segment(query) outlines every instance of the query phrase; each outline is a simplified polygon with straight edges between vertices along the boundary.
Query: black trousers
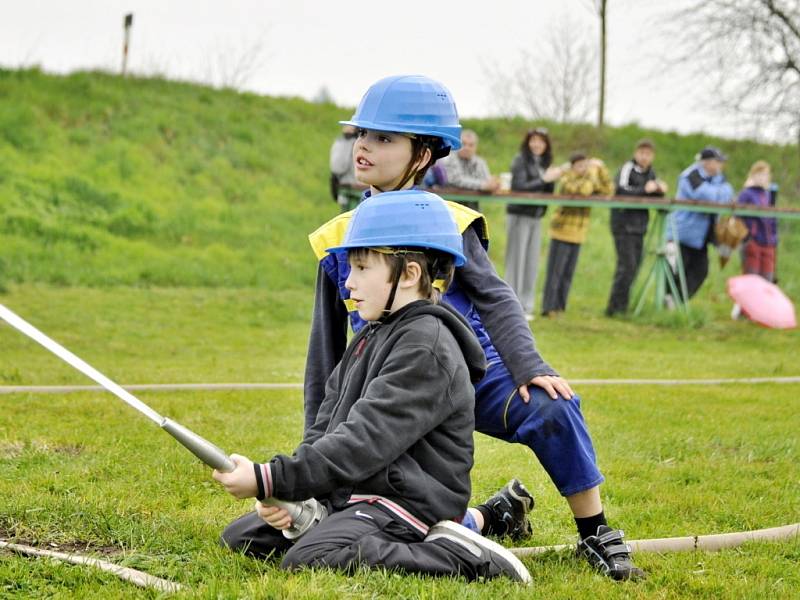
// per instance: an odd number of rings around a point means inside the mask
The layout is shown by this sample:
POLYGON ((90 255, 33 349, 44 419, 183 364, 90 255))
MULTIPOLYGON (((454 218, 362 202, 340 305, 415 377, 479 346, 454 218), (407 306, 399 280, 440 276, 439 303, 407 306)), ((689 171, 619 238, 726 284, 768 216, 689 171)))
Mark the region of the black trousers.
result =
POLYGON ((629 302, 630 290, 641 264, 643 253, 644 234, 623 234, 613 233, 617 258, 615 272, 606 310, 606 314, 611 315, 617 313, 623 313, 627 311, 629 302))
MULTIPOLYGON (((705 243, 701 249, 696 249, 680 243, 680 251, 686 279, 688 297, 683 300, 688 301, 689 298, 693 297, 707 277, 709 265, 707 250, 705 243)), ((680 292, 680 282, 678 278, 678 274, 674 273, 676 283, 680 292)))
POLYGON ((555 311, 565 311, 572 280, 579 256, 581 245, 557 240, 551 240, 549 249, 546 278, 542 306, 542 315, 555 311))
POLYGON ((284 555, 280 567, 291 570, 306 567, 329 567, 351 572, 362 566, 396 569, 404 572, 446 576, 459 575, 471 580, 481 576, 497 575, 491 569, 457 543, 441 539, 424 543, 422 534, 378 506, 365 503, 359 503, 328 516, 296 542, 288 541, 280 531, 271 527, 254 512, 246 514, 230 524, 221 535, 222 544, 234 550, 241 551, 256 558, 267 558, 272 553, 284 555))

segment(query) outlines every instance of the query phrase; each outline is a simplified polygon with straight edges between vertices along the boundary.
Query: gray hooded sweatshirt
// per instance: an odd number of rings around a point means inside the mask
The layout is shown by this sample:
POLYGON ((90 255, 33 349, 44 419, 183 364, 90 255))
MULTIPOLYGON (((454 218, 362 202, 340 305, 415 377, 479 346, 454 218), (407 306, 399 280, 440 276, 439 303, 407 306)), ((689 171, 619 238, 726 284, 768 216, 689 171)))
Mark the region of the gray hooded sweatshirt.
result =
POLYGON ((389 316, 383 324, 372 323, 358 331, 326 384, 326 392, 315 422, 292 456, 276 456, 266 465, 256 465, 260 499, 271 495, 286 500, 303 500, 313 496, 338 510, 354 502, 365 501, 394 506, 394 514, 406 512, 425 527, 444 519, 460 518, 466 510, 471 492, 469 473, 473 463, 474 383, 484 375, 486 366, 483 350, 465 319, 450 307, 417 300, 389 316))

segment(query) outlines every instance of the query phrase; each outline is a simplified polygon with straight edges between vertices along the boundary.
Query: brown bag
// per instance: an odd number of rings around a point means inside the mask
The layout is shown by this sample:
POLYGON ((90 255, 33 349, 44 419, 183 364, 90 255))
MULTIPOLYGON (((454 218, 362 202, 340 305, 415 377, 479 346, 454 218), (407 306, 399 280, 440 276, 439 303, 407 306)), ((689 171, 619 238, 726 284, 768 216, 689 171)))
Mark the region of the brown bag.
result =
POLYGON ((722 216, 717 219, 715 226, 715 236, 721 267, 725 266, 730 258, 731 254, 738 248, 740 244, 746 237, 748 233, 748 229, 745 223, 740 218, 733 216, 722 216))

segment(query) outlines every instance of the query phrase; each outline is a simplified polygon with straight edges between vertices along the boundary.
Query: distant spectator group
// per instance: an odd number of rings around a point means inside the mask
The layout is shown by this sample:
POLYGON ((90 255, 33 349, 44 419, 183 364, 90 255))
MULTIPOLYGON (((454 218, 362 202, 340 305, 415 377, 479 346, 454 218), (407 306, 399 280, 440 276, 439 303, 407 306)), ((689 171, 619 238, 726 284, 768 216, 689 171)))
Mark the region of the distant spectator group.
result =
MULTIPOLYGON (((580 196, 665 196, 669 190, 668 184, 657 177, 653 164, 656 156, 655 142, 644 138, 635 145, 632 157, 619 168, 613 181, 604 162, 583 152, 573 152, 566 163, 553 165, 553 144, 547 128, 539 127, 526 132, 510 165, 510 173, 493 176, 487 163, 478 153, 479 136, 469 129, 462 130, 462 148, 437 161, 426 173, 423 187, 453 188, 492 194, 499 191, 580 196)), ((549 223, 549 246, 540 314, 553 318, 565 311, 582 244, 587 240, 591 208, 561 205, 554 210, 549 223)), ((541 220, 548 206, 509 202, 506 207, 507 241, 505 259, 505 278, 516 294, 528 319, 533 319, 536 311, 535 294, 542 242, 541 220)), ((696 294, 708 275, 708 245, 716 243, 715 232, 728 218, 717 219, 713 213, 679 210, 672 213, 666 232, 674 250, 671 260, 674 280, 679 283, 678 256, 683 268, 683 286, 679 288, 683 303, 696 294)), ((605 313, 608 317, 628 312, 631 290, 644 257, 644 241, 649 222, 648 208, 611 208, 610 227, 616 253, 616 263, 605 313)), ((720 149, 708 145, 698 153, 695 161, 679 175, 676 194, 677 199, 724 203, 733 202, 734 190, 723 174, 727 157, 720 149)), ((777 221, 773 218, 748 217, 736 225, 747 235, 742 250, 743 272, 759 274, 770 281, 775 281, 775 251, 777 244, 777 221)), ((770 165, 759 160, 752 167, 737 202, 759 206, 774 206, 777 188, 771 182, 770 165)), ((339 182, 348 184, 347 173, 352 173, 352 158, 346 165, 344 145, 349 136, 347 132, 334 143, 331 153, 331 171, 337 166, 339 182)), ((460 203, 479 211, 478 199, 460 203)), ((667 304, 674 304, 676 299, 668 295, 667 304)))

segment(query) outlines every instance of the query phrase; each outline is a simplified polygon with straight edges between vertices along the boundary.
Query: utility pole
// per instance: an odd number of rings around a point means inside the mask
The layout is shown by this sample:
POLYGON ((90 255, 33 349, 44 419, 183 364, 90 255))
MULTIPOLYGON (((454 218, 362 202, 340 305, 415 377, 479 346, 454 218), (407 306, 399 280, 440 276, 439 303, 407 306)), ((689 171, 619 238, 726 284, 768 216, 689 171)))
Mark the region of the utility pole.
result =
POLYGON ((607 44, 606 37, 606 10, 607 0, 599 0, 598 10, 600 19, 600 85, 599 98, 598 121, 598 128, 602 128, 604 124, 605 92, 606 92, 606 48, 607 44))
POLYGON ((127 13, 124 18, 124 36, 123 53, 121 74, 124 78, 127 73, 127 63, 129 47, 130 33, 133 21, 133 13, 127 13))

